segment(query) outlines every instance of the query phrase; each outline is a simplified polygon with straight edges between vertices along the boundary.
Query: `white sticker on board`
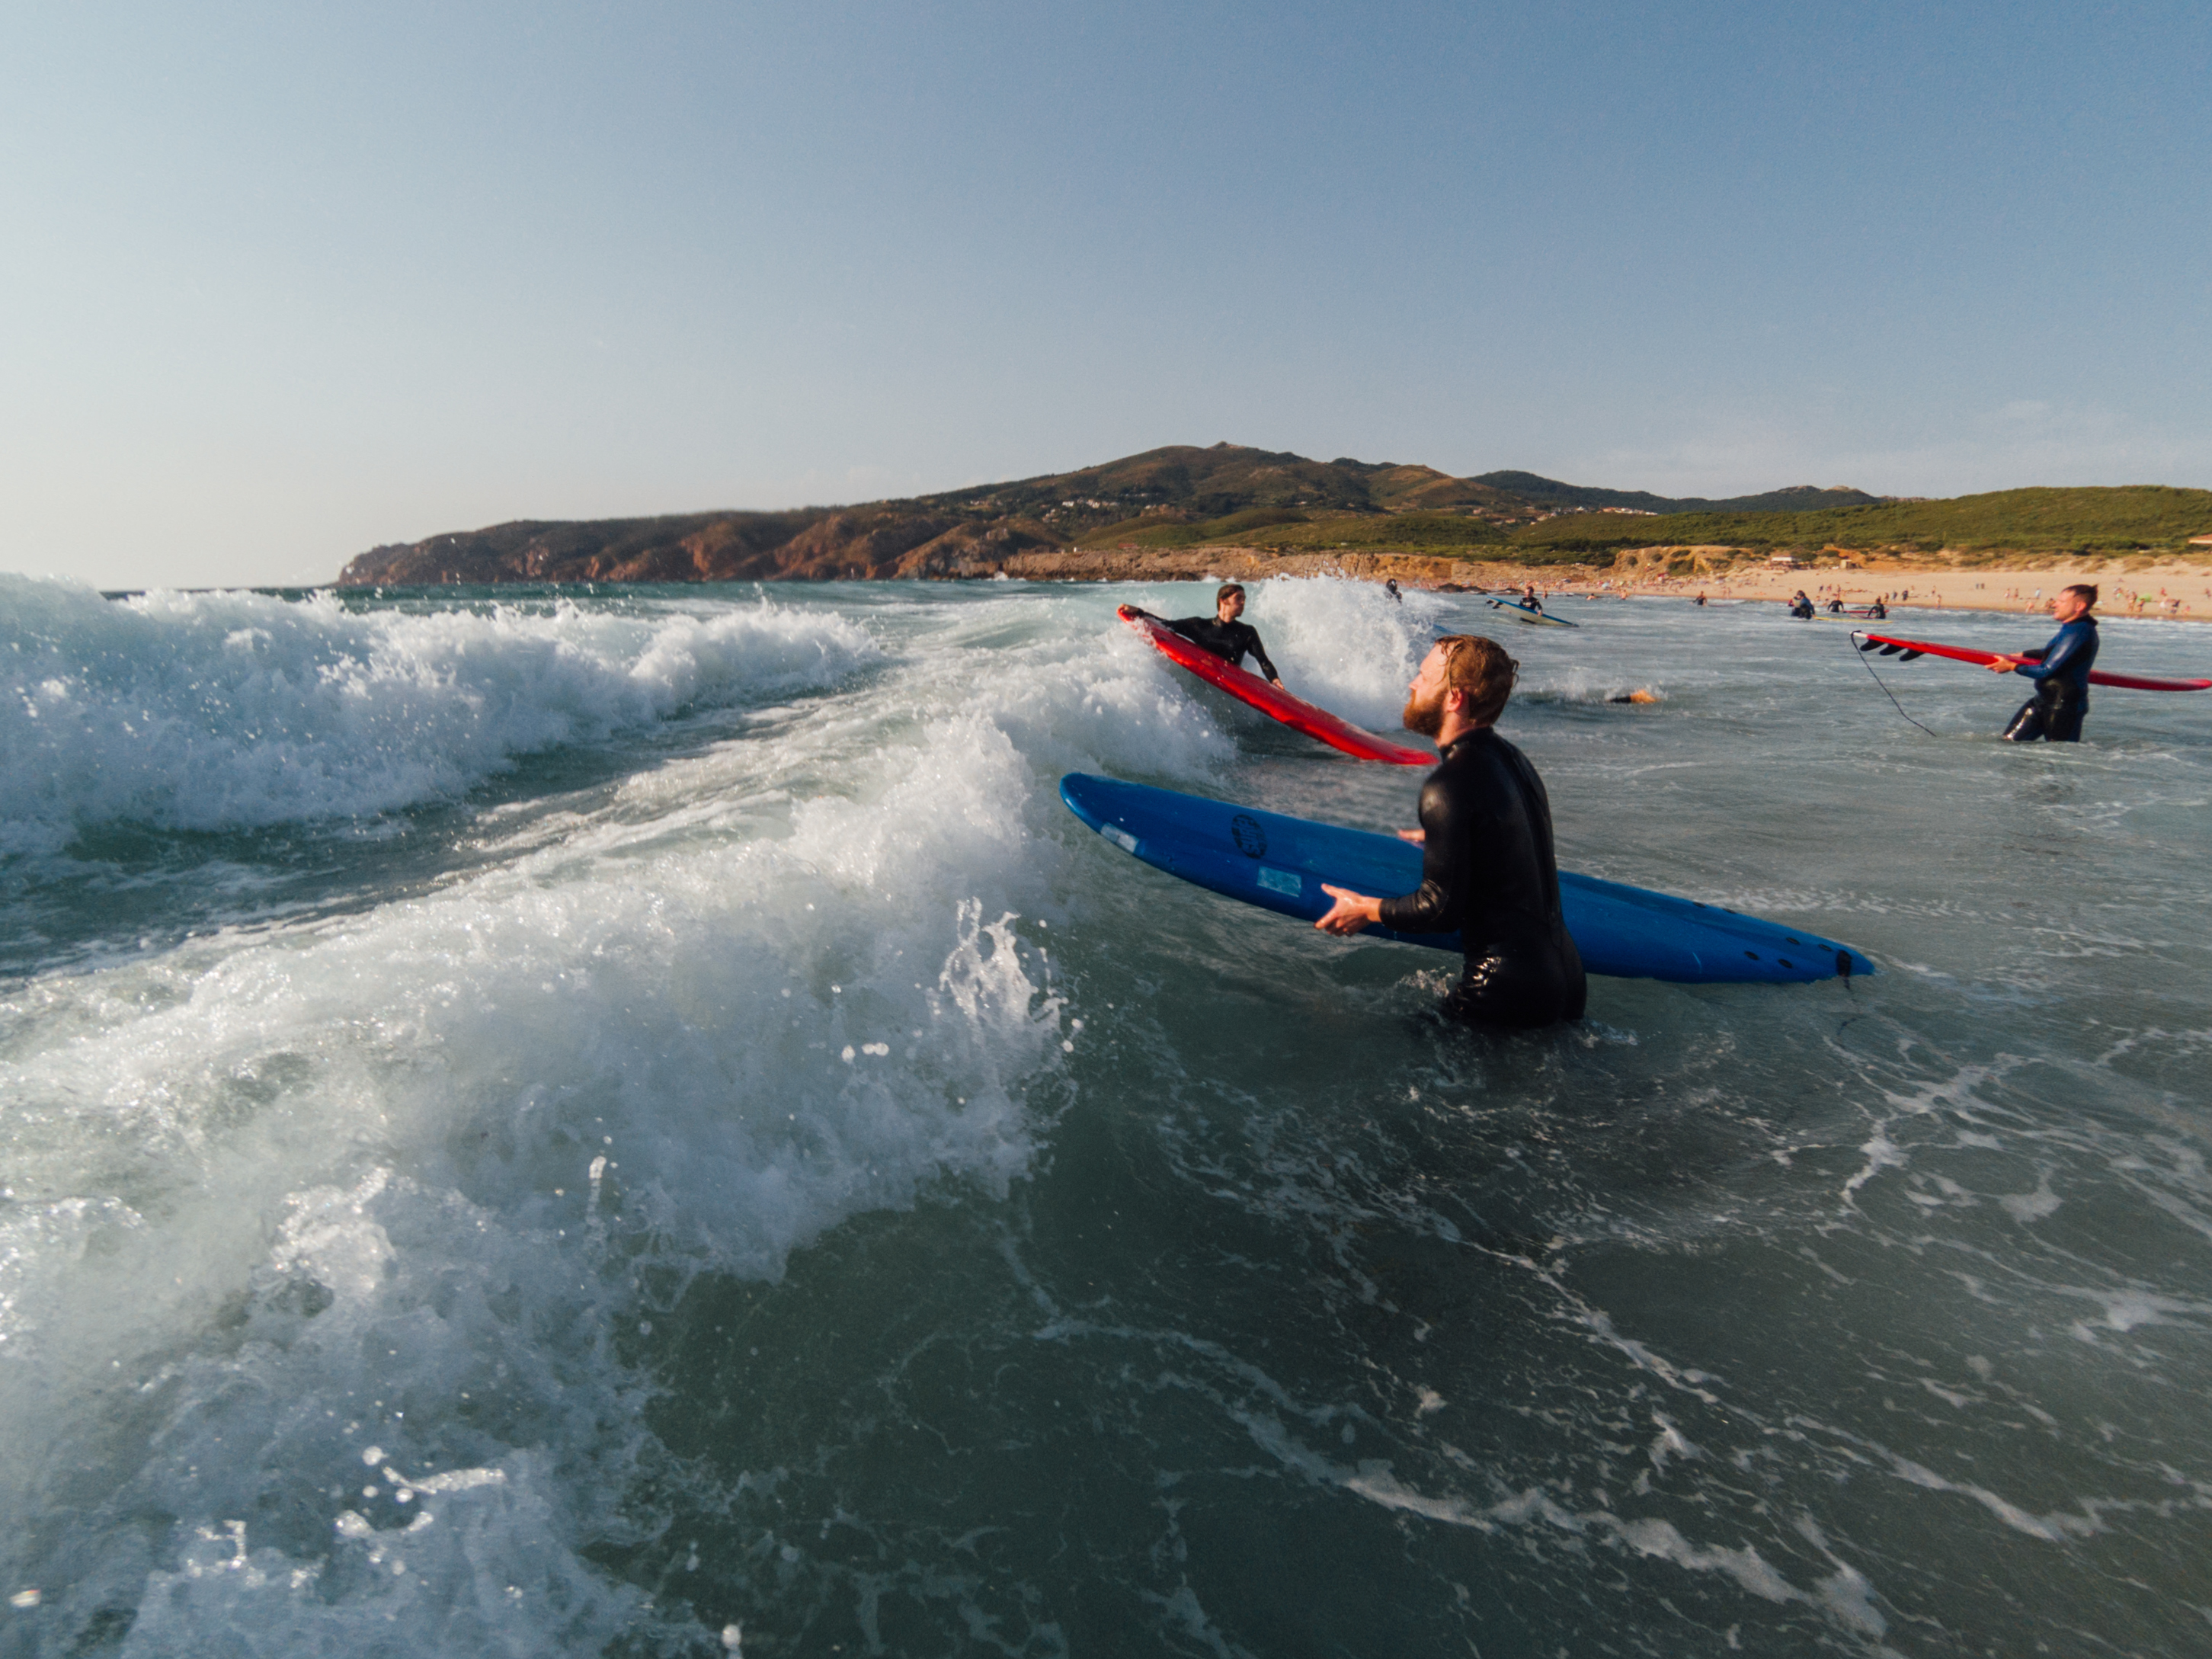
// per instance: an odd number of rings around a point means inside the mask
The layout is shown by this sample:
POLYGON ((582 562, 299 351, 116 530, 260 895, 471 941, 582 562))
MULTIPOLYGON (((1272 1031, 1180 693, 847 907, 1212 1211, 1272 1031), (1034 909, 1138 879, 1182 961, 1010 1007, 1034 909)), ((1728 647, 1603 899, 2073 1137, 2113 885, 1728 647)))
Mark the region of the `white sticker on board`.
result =
POLYGON ((1257 879, 1260 885, 1270 890, 1292 896, 1301 896, 1303 892, 1303 879, 1297 874, 1261 866, 1258 867, 1257 879))

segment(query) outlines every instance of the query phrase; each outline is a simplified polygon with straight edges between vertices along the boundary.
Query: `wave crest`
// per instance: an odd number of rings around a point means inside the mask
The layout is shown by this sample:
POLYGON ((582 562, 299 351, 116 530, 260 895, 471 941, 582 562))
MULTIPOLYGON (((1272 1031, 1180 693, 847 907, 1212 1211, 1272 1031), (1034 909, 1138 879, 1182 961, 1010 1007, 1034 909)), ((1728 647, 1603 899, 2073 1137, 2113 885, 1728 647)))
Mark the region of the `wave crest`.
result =
POLYGON ((50 849, 84 826, 128 820, 170 830, 217 830, 372 814, 459 795, 525 754, 641 728, 690 706, 826 687, 880 655, 869 634, 846 618, 760 604, 708 617, 588 614, 562 604, 545 612, 351 611, 329 593, 294 601, 247 592, 156 592, 115 603, 75 584, 0 574, 0 657, 11 671, 0 706, 0 852, 50 849))

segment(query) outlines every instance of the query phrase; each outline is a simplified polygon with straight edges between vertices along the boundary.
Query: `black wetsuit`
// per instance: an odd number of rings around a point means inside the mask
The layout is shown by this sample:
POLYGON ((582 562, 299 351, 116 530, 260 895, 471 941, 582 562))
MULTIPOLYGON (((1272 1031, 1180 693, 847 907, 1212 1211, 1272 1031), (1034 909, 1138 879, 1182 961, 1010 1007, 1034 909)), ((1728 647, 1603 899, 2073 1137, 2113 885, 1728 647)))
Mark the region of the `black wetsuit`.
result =
POLYGON ((1538 773, 1515 746, 1486 727, 1452 741, 1421 791, 1419 816, 1425 834, 1422 884, 1415 892, 1382 902, 1379 920, 1389 928, 1410 933, 1461 932, 1466 956, 1466 975, 1443 1003, 1447 1014, 1473 1024, 1530 1028, 1583 1015, 1587 985, 1581 958, 1564 925, 1547 797, 1538 773))
POLYGON ((1257 659, 1261 673, 1268 681, 1279 683, 1280 677, 1267 656, 1255 628, 1240 621, 1223 622, 1216 617, 1198 617, 1170 621, 1160 617, 1168 628, 1233 665, 1240 665, 1247 652, 1257 659))
POLYGON ((2036 694, 2016 712, 2002 734, 2008 741, 2078 742, 2088 704, 2088 674, 2098 652, 2099 638, 2094 617, 2086 614, 2063 625, 2043 651, 2040 660, 2021 665, 2014 671, 2037 682, 2036 694))
POLYGON ((1790 606, 1789 614, 1796 619, 1812 619, 1816 613, 1809 599, 1801 596, 1792 601, 1790 606))

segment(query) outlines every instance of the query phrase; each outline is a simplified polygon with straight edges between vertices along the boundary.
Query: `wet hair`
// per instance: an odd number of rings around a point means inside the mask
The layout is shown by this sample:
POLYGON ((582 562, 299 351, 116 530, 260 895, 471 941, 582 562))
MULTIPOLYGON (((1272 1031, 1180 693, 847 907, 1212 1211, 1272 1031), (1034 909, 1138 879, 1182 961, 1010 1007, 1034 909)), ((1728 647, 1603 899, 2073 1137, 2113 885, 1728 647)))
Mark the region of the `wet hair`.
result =
POLYGON ((1503 713, 1517 678, 1518 664, 1497 641, 1478 635, 1444 635, 1437 640, 1435 646, 1444 653, 1444 684, 1447 690, 1457 690, 1468 695, 1467 718, 1478 724, 1493 722, 1503 713))
POLYGON ((1216 606, 1218 611, 1220 605, 1232 595, 1243 596, 1246 591, 1243 585, 1233 582, 1224 584, 1218 588, 1216 597, 1216 606))
POLYGON ((2087 606, 2093 608, 2098 601, 2099 589, 2095 585, 2085 584, 2075 584, 2064 588, 2063 592, 2081 596, 2087 606))

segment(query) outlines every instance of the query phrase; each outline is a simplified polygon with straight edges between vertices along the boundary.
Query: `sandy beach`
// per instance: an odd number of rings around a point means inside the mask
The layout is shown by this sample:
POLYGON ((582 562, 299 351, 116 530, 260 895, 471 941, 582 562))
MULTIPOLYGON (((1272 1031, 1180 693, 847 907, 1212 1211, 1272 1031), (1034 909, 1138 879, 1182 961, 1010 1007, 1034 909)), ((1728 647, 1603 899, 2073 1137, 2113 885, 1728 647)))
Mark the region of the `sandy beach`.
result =
POLYGON ((1357 551, 1284 553, 1257 547, 1224 545, 1181 550, 1060 549, 1026 550, 1004 561, 1008 578, 1053 581, 1264 580, 1273 576, 1336 576, 1433 589, 1452 585, 1492 592, 1531 585, 1547 594, 1706 595, 1711 601, 1785 601, 1801 586, 1823 606, 1832 597, 1852 607, 1881 598, 1890 609, 2002 611, 2042 616, 2057 589, 2079 581, 2100 587, 2099 614, 2212 621, 2212 563, 2172 557, 2126 561, 2098 557, 1963 568, 1881 563, 1869 567, 1828 561, 1800 568, 1733 561, 1735 550, 1673 547, 1627 550, 1610 567, 1533 565, 1431 554, 1357 551), (1708 566, 1703 573, 1665 574, 1687 558, 1708 566))
POLYGON ((1832 596, 1850 606, 1863 605, 1880 596, 1893 611, 1901 609, 2001 611, 2042 616, 2057 589, 2081 581, 2100 587, 2099 613, 2107 616, 2140 616, 2195 621, 2212 620, 2212 568, 2172 559, 2129 570, 2100 560, 2083 560, 2036 568, 1989 568, 1966 569, 1740 567, 1712 576, 1646 577, 1609 573, 1576 581, 1544 581, 1540 572, 1528 573, 1541 592, 1583 592, 1603 589, 1639 594, 1706 594, 1708 599, 1784 602, 1801 587, 1824 607, 1832 596))

